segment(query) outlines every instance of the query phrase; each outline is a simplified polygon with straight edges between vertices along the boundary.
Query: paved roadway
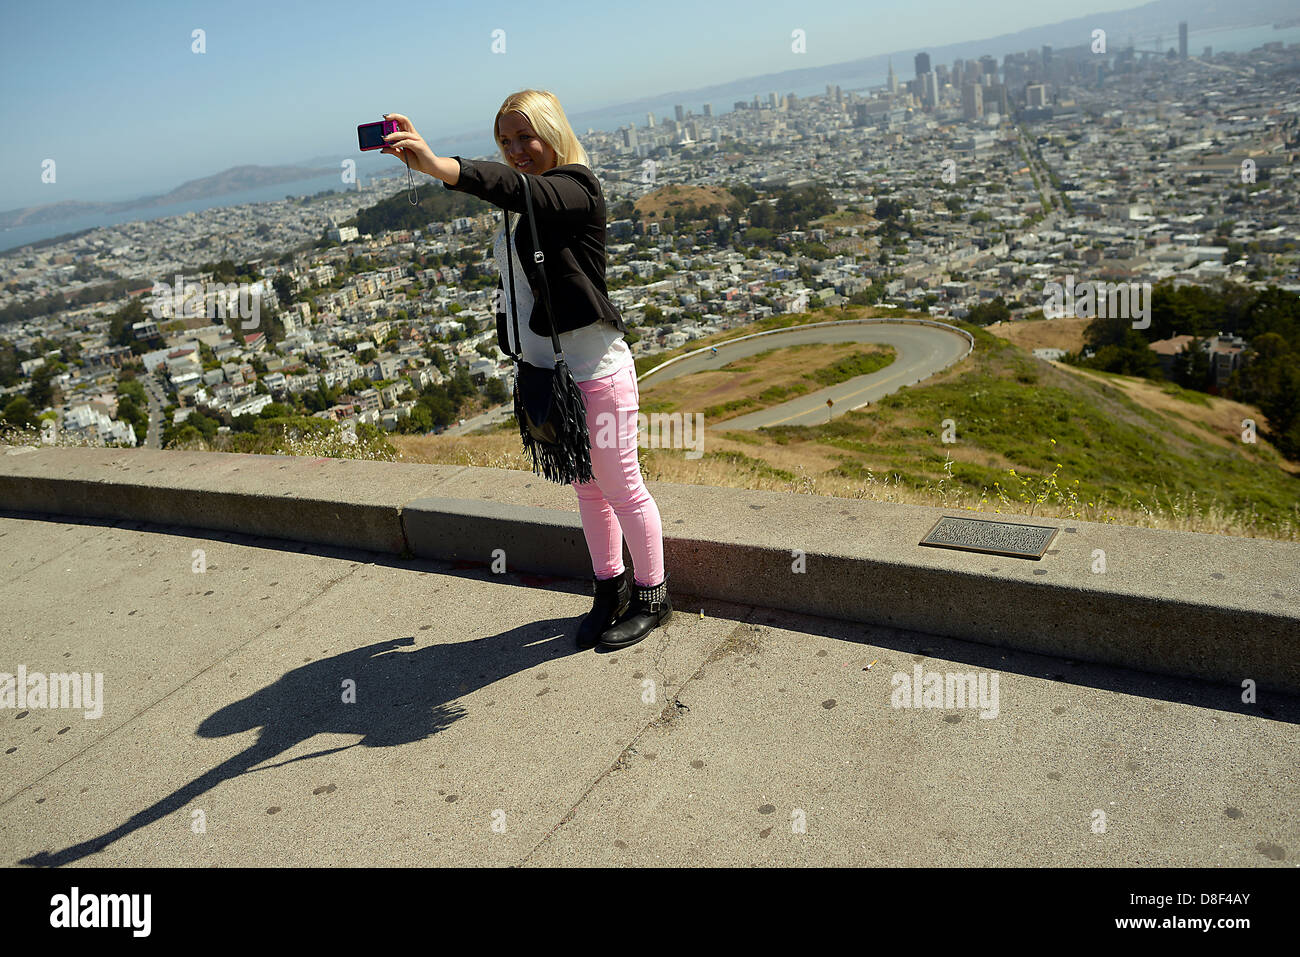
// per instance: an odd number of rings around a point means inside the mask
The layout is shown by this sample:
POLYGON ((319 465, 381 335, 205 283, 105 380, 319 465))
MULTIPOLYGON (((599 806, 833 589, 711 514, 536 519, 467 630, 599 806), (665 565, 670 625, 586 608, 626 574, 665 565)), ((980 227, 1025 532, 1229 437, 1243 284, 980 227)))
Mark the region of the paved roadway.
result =
POLYGON ((137 378, 144 389, 147 398, 148 428, 143 447, 155 449, 161 449, 160 437, 166 400, 163 389, 156 376, 150 372, 137 378))
MULTIPOLYGON (((732 361, 772 349, 807 343, 836 343, 853 342, 890 344, 897 350, 897 360, 878 372, 854 378, 765 409, 705 426, 716 430, 751 430, 772 425, 812 425, 827 422, 832 414, 838 416, 931 376, 965 354, 969 345, 963 336, 931 326, 900 323, 844 323, 814 328, 800 327, 779 333, 718 345, 718 355, 707 352, 678 362, 638 381, 643 403, 663 384, 682 375, 713 369, 732 361), (831 410, 825 405, 828 398, 835 402, 831 410)), ((443 434, 464 435, 505 420, 513 414, 513 403, 506 404, 448 428, 443 434)))
POLYGON ((665 383, 680 376, 716 368, 728 363, 764 351, 801 344, 858 342, 889 344, 897 350, 896 361, 876 372, 809 393, 778 405, 706 426, 718 430, 750 430, 772 425, 810 425, 826 423, 832 415, 838 416, 929 377, 964 355, 970 346, 964 336, 932 326, 898 323, 839 323, 815 328, 800 327, 770 335, 719 345, 717 356, 709 352, 683 360, 640 380, 639 389, 643 402, 665 383), (829 410, 826 404, 828 398, 835 403, 829 410))
POLYGON ((647 640, 621 652, 576 651, 572 636, 592 602, 583 583, 176 528, 0 515, 0 671, 102 673, 103 715, 36 706, 0 708, 0 860, 5 866, 317 866, 504 865, 1271 866, 1293 867, 1300 852, 1300 701, 1270 695, 1244 706, 1237 690, 756 607, 727 605, 674 592, 675 616, 647 640), (970 671, 998 677, 996 718, 969 708, 895 708, 892 675, 906 676, 970 671))

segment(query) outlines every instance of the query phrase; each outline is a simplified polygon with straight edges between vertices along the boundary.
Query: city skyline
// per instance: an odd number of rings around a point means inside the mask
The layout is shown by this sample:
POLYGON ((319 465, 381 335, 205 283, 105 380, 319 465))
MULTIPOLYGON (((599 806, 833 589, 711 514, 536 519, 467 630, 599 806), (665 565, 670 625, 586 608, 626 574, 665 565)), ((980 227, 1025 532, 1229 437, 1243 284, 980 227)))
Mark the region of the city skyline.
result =
MULTIPOLYGON (((340 155, 357 156, 351 128, 366 119, 391 81, 351 79, 331 96, 338 105, 257 159, 248 141, 273 129, 275 114, 302 115, 299 101, 318 89, 301 82, 263 79, 261 60, 274 45, 271 38, 289 36, 289 24, 276 9, 254 41, 238 44, 228 56, 221 46, 242 6, 133 6, 130 21, 99 22, 110 12, 71 3, 8 16, 12 28, 2 42, 8 91, 3 115, 18 129, 34 115, 62 116, 76 134, 55 128, 32 144, 9 148, 0 162, 0 210, 71 200, 111 202, 164 193, 178 185, 240 165, 292 165, 337 149, 340 155), (50 33, 49 19, 70 19, 76 10, 77 29, 59 32, 67 68, 52 77, 40 67, 34 35, 50 33), (196 158, 183 166, 168 158, 139 159, 139 148, 152 134, 188 143, 196 158), (160 123, 160 134, 132 132, 146 94, 160 123), (110 68, 112 101, 84 96, 92 78, 110 68), (55 158, 62 188, 55 197, 40 179, 42 161, 55 158), (164 89, 143 69, 122 70, 122 62, 142 64, 151 57, 169 77, 164 89), (224 58, 235 64, 231 79, 215 83, 202 66, 224 58), (191 53, 191 29, 201 29, 205 54, 191 53), (98 166, 87 166, 81 140, 93 143, 98 166), (214 110, 208 122, 194 120, 198 105, 214 110), (163 36, 175 37, 176 46, 163 55, 163 36), (218 90, 227 102, 213 101, 218 90)), ((547 64, 545 71, 555 79, 539 85, 537 65, 558 38, 530 27, 538 16, 535 10, 508 2, 460 24, 454 63, 464 70, 487 70, 490 55, 509 67, 497 90, 541 85, 558 93, 578 131, 585 128, 580 116, 646 98, 645 89, 664 88, 663 101, 715 84, 744 83, 745 77, 771 73, 783 54, 789 67, 827 68, 854 59, 983 40, 964 31, 987 35, 995 22, 998 34, 1050 25, 1076 11, 1062 1, 1027 7, 1010 2, 995 3, 972 18, 946 0, 926 5, 921 17, 909 6, 889 0, 862 8, 836 2, 799 10, 799 21, 776 36, 777 14, 748 21, 733 15, 742 8, 732 2, 710 7, 705 16, 744 25, 729 44, 698 38, 718 32, 701 28, 677 37, 676 48, 655 45, 655 24, 637 24, 638 50, 651 62, 665 64, 653 78, 629 69, 626 82, 602 82, 599 94, 587 94, 571 64, 547 64), (889 28, 863 45, 853 28, 869 18, 889 14, 889 28), (504 58, 489 52, 495 23, 506 29, 504 58), (806 62, 790 50, 793 29, 806 33, 806 62), (465 47, 475 30, 484 38, 480 52, 465 47), (937 29, 936 12, 953 11, 937 29), (678 56, 667 62, 662 52, 674 49, 678 56)), ((497 93, 470 93, 442 122, 428 123, 430 94, 413 91, 410 104, 381 107, 408 114, 431 141, 463 139, 481 115, 491 116, 499 102, 497 93)), ((313 42, 311 30, 274 55, 290 57, 272 70, 294 76, 302 72, 285 68, 305 48, 314 64, 329 60, 313 42)), ((324 16, 313 22, 324 44, 352 43, 371 26, 320 31, 324 16)), ((577 17, 569 45, 578 46, 596 30, 577 17)), ((1096 12, 1132 10, 1129 0, 1102 1, 1096 12)), ((410 13, 446 27, 437 6, 410 13)), ((658 20, 671 22, 684 5, 669 3, 658 20)), ((583 4, 561 4, 572 19, 583 4)), ((729 111, 729 101, 713 103, 714 113, 729 111)))

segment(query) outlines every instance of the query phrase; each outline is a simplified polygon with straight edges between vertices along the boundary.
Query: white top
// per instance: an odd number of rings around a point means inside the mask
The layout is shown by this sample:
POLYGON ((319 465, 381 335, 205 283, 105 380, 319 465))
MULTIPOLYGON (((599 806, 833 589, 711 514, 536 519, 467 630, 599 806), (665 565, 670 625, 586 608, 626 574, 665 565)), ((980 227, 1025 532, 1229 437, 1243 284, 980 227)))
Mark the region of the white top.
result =
MULTIPOLYGON (((512 290, 504 252, 505 244, 504 229, 496 234, 494 252, 505 292, 506 336, 512 351, 521 354, 526 362, 542 368, 554 368, 554 345, 549 335, 543 337, 532 332, 527 323, 535 302, 514 242, 510 244, 516 290, 512 290), (511 300, 517 290, 518 298, 513 305, 517 309, 519 334, 522 339, 522 351, 515 339, 511 300)), ((616 328, 601 319, 590 325, 559 334, 559 339, 566 361, 575 381, 584 381, 609 375, 627 366, 634 366, 634 360, 622 333, 616 328)))

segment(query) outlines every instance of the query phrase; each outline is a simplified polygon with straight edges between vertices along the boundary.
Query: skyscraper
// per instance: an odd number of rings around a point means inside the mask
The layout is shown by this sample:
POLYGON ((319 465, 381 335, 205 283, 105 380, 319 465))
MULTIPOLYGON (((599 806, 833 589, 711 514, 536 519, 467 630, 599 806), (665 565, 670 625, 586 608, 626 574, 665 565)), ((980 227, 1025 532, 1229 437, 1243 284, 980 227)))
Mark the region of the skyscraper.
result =
POLYGON ((680 123, 684 120, 684 108, 681 104, 675 106, 675 120, 680 123))
POLYGON ((931 63, 929 54, 923 52, 915 55, 914 60, 916 78, 920 78, 931 70, 931 63))
POLYGON ((995 112, 1004 117, 1008 115, 1008 107, 1007 90, 1005 85, 996 83, 988 86, 984 92, 984 104, 985 112, 995 112))
POLYGON ((705 103, 703 106, 703 115, 706 117, 712 117, 712 107, 711 103, 705 103))
POLYGON ((898 80, 892 66, 892 57, 889 61, 887 85, 890 94, 897 94, 898 90, 898 80))
POLYGON ((1178 28, 1179 40, 1179 58, 1185 61, 1188 57, 1188 25, 1186 21, 1181 21, 1178 28))
POLYGON ((938 90, 937 75, 932 71, 924 73, 920 78, 922 91, 922 101, 924 106, 932 108, 938 106, 938 90))
POLYGON ((962 91, 963 117, 967 120, 974 120, 983 117, 983 88, 974 82, 963 84, 962 91))

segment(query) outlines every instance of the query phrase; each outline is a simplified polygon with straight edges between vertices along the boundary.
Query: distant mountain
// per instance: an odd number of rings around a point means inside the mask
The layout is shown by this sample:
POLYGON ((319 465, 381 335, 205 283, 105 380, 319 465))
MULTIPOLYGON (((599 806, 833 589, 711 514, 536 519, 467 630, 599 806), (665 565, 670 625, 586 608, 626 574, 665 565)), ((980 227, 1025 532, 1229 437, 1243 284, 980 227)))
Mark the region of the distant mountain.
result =
MULTIPOLYGON (((997 56, 1047 45, 1059 49, 1089 45, 1093 28, 1107 30, 1110 51, 1123 50, 1131 38, 1141 50, 1158 36, 1164 49, 1177 45, 1177 24, 1186 20, 1192 32, 1216 28, 1275 24, 1294 17, 1295 0, 1158 0, 1127 9, 1094 14, 1007 34, 939 46, 926 45, 833 64, 762 74, 710 86, 667 92, 571 114, 575 127, 582 128, 584 117, 604 127, 610 115, 642 112, 674 102, 748 100, 755 92, 783 92, 794 86, 808 87, 830 82, 852 89, 880 83, 890 57, 901 81, 913 76, 913 54, 925 50, 935 63, 987 55, 997 56)), ((291 166, 240 166, 183 184, 167 194, 111 203, 67 201, 0 212, 0 228, 52 223, 80 216, 136 210, 225 195, 256 187, 339 174, 337 156, 318 156, 291 166)), ((481 129, 436 137, 441 155, 467 154, 491 142, 481 129)), ((382 163, 378 154, 368 153, 358 160, 358 175, 386 175, 403 172, 395 158, 382 163)))
POLYGON ((231 168, 210 176, 185 182, 169 193, 110 203, 85 202, 72 200, 0 212, 0 227, 7 227, 52 223, 83 215, 108 214, 137 209, 142 210, 225 195, 284 182, 294 182, 338 173, 337 165, 325 167, 244 165, 231 168))

